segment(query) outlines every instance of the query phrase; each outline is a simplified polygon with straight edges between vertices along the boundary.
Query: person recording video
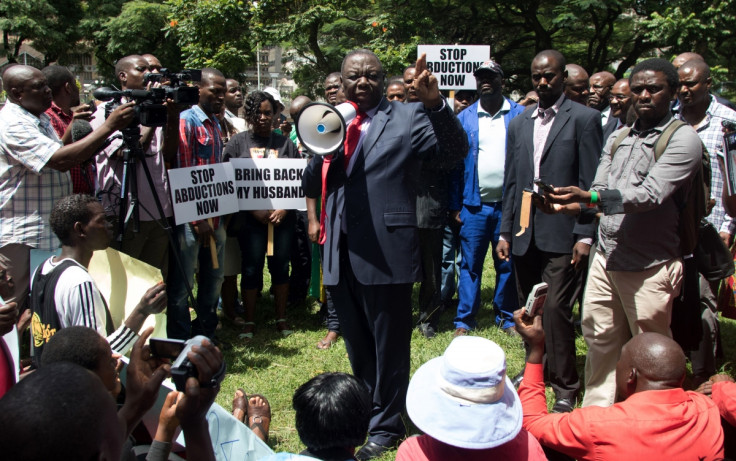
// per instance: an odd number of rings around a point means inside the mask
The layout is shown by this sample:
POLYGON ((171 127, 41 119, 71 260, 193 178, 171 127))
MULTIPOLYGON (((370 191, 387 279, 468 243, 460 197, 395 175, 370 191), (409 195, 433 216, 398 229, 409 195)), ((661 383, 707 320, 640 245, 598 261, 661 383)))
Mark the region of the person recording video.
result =
MULTIPOLYGON (((138 201, 138 209, 140 221, 139 232, 135 234, 133 225, 128 225, 124 230, 120 251, 160 269, 166 281, 168 270, 168 257, 169 241, 163 220, 171 218, 173 214, 166 171, 165 162, 175 157, 178 149, 178 129, 180 106, 168 100, 166 104, 167 114, 166 124, 162 127, 140 126, 140 142, 146 164, 151 174, 154 188, 162 207, 164 216, 160 216, 142 165, 136 166, 136 179, 138 191, 128 191, 128 200, 132 199, 134 194, 138 201)), ((114 225, 115 233, 119 235, 120 197, 125 167, 123 152, 124 144, 118 131, 110 143, 97 157, 97 192, 102 202, 107 217, 114 225)), ((159 85, 146 82, 145 73, 158 73, 158 69, 153 69, 143 56, 132 55, 120 59, 115 66, 115 72, 122 90, 144 90, 159 85)), ((105 119, 106 107, 115 103, 109 102, 99 106, 91 123, 95 130, 105 119)))

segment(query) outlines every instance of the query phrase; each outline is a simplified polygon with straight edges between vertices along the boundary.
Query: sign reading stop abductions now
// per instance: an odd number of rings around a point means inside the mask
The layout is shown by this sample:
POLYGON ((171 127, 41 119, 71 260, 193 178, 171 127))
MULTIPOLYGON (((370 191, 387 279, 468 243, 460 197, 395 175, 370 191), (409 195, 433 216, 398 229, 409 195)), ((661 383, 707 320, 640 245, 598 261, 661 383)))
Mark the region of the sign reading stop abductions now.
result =
POLYGON ((417 52, 418 57, 426 52, 427 67, 438 79, 440 89, 449 90, 476 89, 476 84, 473 72, 485 61, 490 59, 490 46, 486 45, 418 45, 417 52))

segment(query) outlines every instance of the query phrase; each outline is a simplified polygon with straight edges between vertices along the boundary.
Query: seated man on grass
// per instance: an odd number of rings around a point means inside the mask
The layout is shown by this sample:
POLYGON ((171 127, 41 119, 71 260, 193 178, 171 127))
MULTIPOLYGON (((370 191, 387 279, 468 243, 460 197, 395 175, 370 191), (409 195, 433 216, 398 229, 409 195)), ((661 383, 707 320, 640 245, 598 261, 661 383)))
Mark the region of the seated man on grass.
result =
POLYGON ((706 460, 722 459, 724 438, 718 407, 703 394, 681 389, 686 373, 686 358, 681 348, 674 340, 658 333, 642 333, 629 340, 623 348, 616 369, 617 398, 615 404, 609 407, 590 406, 576 409, 569 413, 549 414, 547 408, 542 360, 544 353, 544 333, 541 316, 527 317, 518 309, 514 315, 517 330, 529 347, 524 377, 519 393, 524 414, 523 427, 536 437, 542 445, 579 460, 609 460, 632 459, 667 460, 681 459, 706 460))

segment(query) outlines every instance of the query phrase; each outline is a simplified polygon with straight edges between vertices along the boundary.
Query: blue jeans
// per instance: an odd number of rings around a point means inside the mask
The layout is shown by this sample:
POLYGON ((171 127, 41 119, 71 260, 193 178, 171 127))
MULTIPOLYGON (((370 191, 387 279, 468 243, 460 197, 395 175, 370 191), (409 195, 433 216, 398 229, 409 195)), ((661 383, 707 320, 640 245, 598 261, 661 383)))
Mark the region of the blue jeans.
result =
POLYGON ((463 207, 460 216, 463 224, 460 230, 462 257, 459 280, 459 300, 455 322, 456 328, 474 329, 477 325, 476 316, 480 305, 481 283, 482 272, 485 258, 491 243, 493 247, 492 253, 496 275, 495 291, 492 303, 495 315, 495 323, 504 329, 514 325, 513 313, 518 307, 518 298, 511 259, 507 261, 499 260, 494 251, 499 239, 502 211, 501 201, 488 204, 484 203, 478 207, 463 207))
POLYGON ((461 228, 457 225, 446 225, 444 229, 443 245, 441 267, 441 301, 445 303, 449 302, 453 297, 455 293, 457 284, 456 279, 459 272, 459 266, 461 258, 459 230, 461 228))
POLYGON ((174 227, 174 239, 177 247, 170 250, 178 252, 188 283, 193 287, 193 278, 198 261, 199 269, 196 310, 197 317, 194 321, 190 321, 190 314, 188 308, 188 294, 184 280, 173 256, 170 263, 168 286, 167 334, 170 338, 187 339, 196 335, 204 335, 213 338, 218 321, 216 311, 222 283, 224 279, 224 250, 226 238, 226 231, 221 222, 219 227, 214 231, 219 269, 213 269, 210 248, 201 246, 189 223, 174 227))

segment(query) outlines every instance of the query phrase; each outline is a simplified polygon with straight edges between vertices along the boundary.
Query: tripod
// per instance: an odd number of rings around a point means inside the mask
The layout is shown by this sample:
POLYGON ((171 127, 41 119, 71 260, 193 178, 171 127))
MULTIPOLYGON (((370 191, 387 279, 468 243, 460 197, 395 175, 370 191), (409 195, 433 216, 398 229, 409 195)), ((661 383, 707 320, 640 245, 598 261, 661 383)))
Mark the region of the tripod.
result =
POLYGON ((177 268, 180 272, 193 308, 198 311, 197 302, 193 294, 192 289, 182 264, 177 245, 173 237, 173 232, 169 221, 165 216, 162 206, 140 143, 141 128, 135 121, 122 130, 123 148, 123 174, 121 185, 118 219, 118 224, 116 234, 117 249, 123 251, 123 238, 126 228, 133 222, 133 232, 137 234, 140 230, 140 221, 138 191, 137 164, 139 163, 143 169, 149 189, 153 196, 159 219, 168 237, 171 252, 174 256, 177 268))

